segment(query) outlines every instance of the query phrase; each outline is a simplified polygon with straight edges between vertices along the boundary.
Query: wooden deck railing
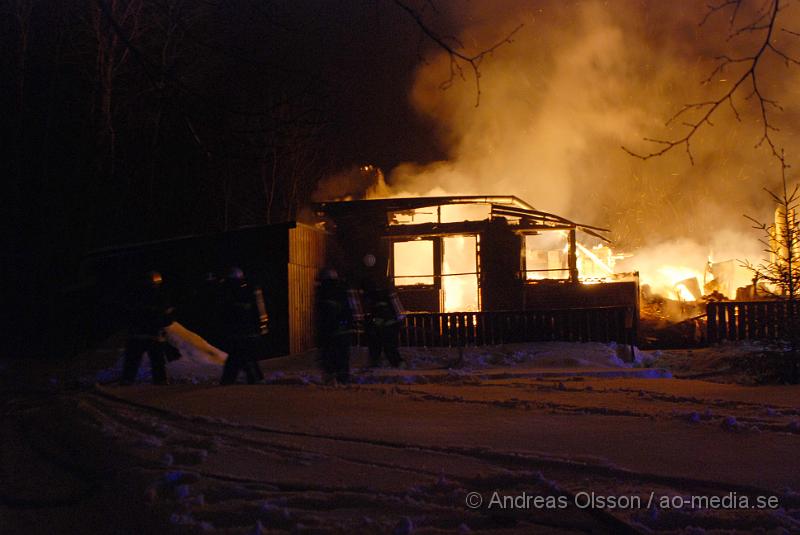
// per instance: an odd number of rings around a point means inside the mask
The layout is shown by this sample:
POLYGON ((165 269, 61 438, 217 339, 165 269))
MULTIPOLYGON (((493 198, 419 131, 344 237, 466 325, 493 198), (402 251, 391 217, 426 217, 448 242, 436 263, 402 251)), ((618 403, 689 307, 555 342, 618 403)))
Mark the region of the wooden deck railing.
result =
MULTIPOLYGON (((785 339, 789 337, 791 331, 789 309, 789 303, 785 301, 744 301, 710 302, 707 307, 707 339, 710 344, 724 340, 731 340, 785 339)), ((794 316, 796 325, 800 309, 795 302, 794 316)))
POLYGON ((400 346, 450 347, 492 345, 516 342, 547 341, 590 341, 607 342, 612 341, 629 344, 636 340, 636 311, 631 307, 618 306, 575 309, 480 312, 431 313, 411 313, 406 317, 400 333, 400 346))

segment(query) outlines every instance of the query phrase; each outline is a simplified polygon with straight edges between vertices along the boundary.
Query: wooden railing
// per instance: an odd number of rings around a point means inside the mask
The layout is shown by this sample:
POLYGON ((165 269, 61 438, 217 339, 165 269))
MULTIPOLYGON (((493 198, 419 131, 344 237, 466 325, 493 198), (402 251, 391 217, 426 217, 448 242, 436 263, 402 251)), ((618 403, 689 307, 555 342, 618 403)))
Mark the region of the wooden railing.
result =
POLYGON ((607 342, 612 341, 628 344, 635 342, 637 321, 635 308, 620 306, 616 307, 599 307, 578 309, 439 313, 411 313, 406 317, 400 333, 400 345, 405 346, 450 347, 492 345, 517 342, 546 341, 590 341, 607 342))
MULTIPOLYGON (((789 306, 788 301, 730 301, 726 302, 710 302, 707 307, 707 339, 710 344, 724 340, 730 340, 787 339, 791 333, 789 306)), ((794 316, 796 325, 800 309, 795 302, 794 316)))

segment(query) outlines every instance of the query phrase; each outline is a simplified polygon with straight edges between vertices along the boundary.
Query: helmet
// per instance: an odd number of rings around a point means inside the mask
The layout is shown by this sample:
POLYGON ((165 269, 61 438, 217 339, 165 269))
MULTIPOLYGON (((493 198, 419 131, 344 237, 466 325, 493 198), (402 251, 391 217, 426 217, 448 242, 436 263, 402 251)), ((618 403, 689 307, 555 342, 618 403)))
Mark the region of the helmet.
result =
POLYGON ((229 268, 227 275, 227 278, 233 280, 237 280, 241 281, 245 279, 244 271, 240 268, 235 266, 229 268))
POLYGON ((163 282, 163 278, 160 272, 156 271, 149 271, 146 278, 147 283, 153 287, 159 287, 163 282))
POLYGON ((338 273, 334 268, 328 268, 323 270, 319 278, 324 281, 327 280, 338 280, 338 273))

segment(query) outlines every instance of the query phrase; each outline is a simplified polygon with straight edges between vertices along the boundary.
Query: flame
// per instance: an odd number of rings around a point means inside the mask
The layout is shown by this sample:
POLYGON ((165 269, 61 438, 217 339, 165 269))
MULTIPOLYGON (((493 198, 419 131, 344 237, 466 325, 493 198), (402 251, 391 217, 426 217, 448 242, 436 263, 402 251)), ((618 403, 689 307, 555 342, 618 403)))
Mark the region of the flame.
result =
MULTIPOLYGON (((653 294, 680 301, 693 302, 713 291, 718 291, 730 298, 735 298, 736 288, 750 284, 749 273, 734 259, 715 263, 708 248, 703 248, 691 242, 673 242, 638 251, 632 263, 626 266, 625 261, 634 256, 618 254, 608 245, 603 244, 592 246, 578 242, 576 246, 579 281, 585 285, 617 280, 620 272, 640 271, 642 285, 648 285, 653 294)), ((394 248, 395 282, 398 286, 421 285, 442 288, 443 312, 480 310, 480 298, 478 284, 479 259, 476 250, 479 246, 479 235, 458 235, 442 237, 442 261, 439 280, 434 275, 434 237, 396 243, 394 248)), ((569 276, 566 259, 568 254, 567 231, 554 230, 526 236, 525 247, 528 280, 538 280, 546 278, 565 279, 569 276)), ((395 214, 393 224, 435 223, 487 219, 488 213, 485 206, 465 205, 448 205, 447 209, 429 208, 395 214)))
POLYGON ((443 238, 442 286, 444 295, 444 312, 467 311, 479 311, 476 244, 477 246, 477 236, 471 235, 461 235, 443 238))
POLYGON ((646 283, 651 285, 653 292, 664 296, 675 297, 679 300, 686 301, 695 301, 696 297, 692 292, 687 285, 687 281, 694 279, 697 283, 697 288, 702 288, 700 282, 702 279, 702 274, 698 271, 685 266, 664 265, 657 269, 656 278, 647 280, 646 283))
POLYGON ((433 240, 415 240, 413 241, 395 242, 393 247, 395 284, 397 286, 432 285, 434 282, 433 271, 433 240))
MULTIPOLYGON (((442 237, 442 259, 440 283, 443 294, 443 308, 445 312, 464 311, 478 311, 480 307, 478 283, 477 235, 457 235, 442 237)), ((434 251, 432 239, 395 242, 393 246, 395 282, 396 286, 433 286, 436 282, 434 276, 434 251)), ((405 219, 397 222, 407 224, 426 222, 445 222, 487 219, 489 214, 487 205, 444 205, 440 209, 428 208, 404 215, 405 219)))
POLYGON ((677 295, 678 300, 692 302, 696 300, 694 296, 685 284, 681 283, 675 284, 675 291, 677 295))

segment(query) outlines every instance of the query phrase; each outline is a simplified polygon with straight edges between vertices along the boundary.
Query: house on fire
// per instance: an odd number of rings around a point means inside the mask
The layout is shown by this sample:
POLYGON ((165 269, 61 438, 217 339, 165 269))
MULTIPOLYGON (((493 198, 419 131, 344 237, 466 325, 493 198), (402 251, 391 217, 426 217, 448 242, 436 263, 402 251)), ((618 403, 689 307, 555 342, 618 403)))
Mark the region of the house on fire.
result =
POLYGON ((179 319, 191 327, 192 297, 207 272, 220 273, 230 265, 242 267, 252 283, 263 287, 270 319, 270 333, 264 357, 299 353, 313 348, 315 278, 324 267, 334 267, 350 281, 357 282, 365 275, 364 256, 372 254, 376 259, 375 267, 392 280, 408 313, 401 335, 402 345, 448 346, 474 345, 537 340, 634 341, 638 316, 638 283, 636 277, 621 278, 613 274, 610 249, 603 246, 605 230, 539 211, 514 196, 461 196, 325 202, 314 205, 317 222, 290 222, 111 248, 93 252, 85 261, 97 294, 80 302, 96 302, 92 331, 99 335, 112 332, 120 322, 114 313, 134 278, 151 269, 160 269, 171 284, 178 305, 179 319), (587 246, 585 239, 597 242, 594 247, 587 246))
POLYGON ((409 315, 402 343, 444 345, 550 339, 618 341, 628 343, 635 339, 638 316, 638 277, 614 275, 606 229, 579 223, 536 209, 515 196, 452 196, 444 197, 401 198, 317 203, 315 209, 338 245, 329 253, 329 260, 353 280, 358 280, 364 268, 362 260, 367 254, 376 257, 376 264, 393 282, 409 315), (582 244, 587 239, 598 243, 593 248, 582 244))

